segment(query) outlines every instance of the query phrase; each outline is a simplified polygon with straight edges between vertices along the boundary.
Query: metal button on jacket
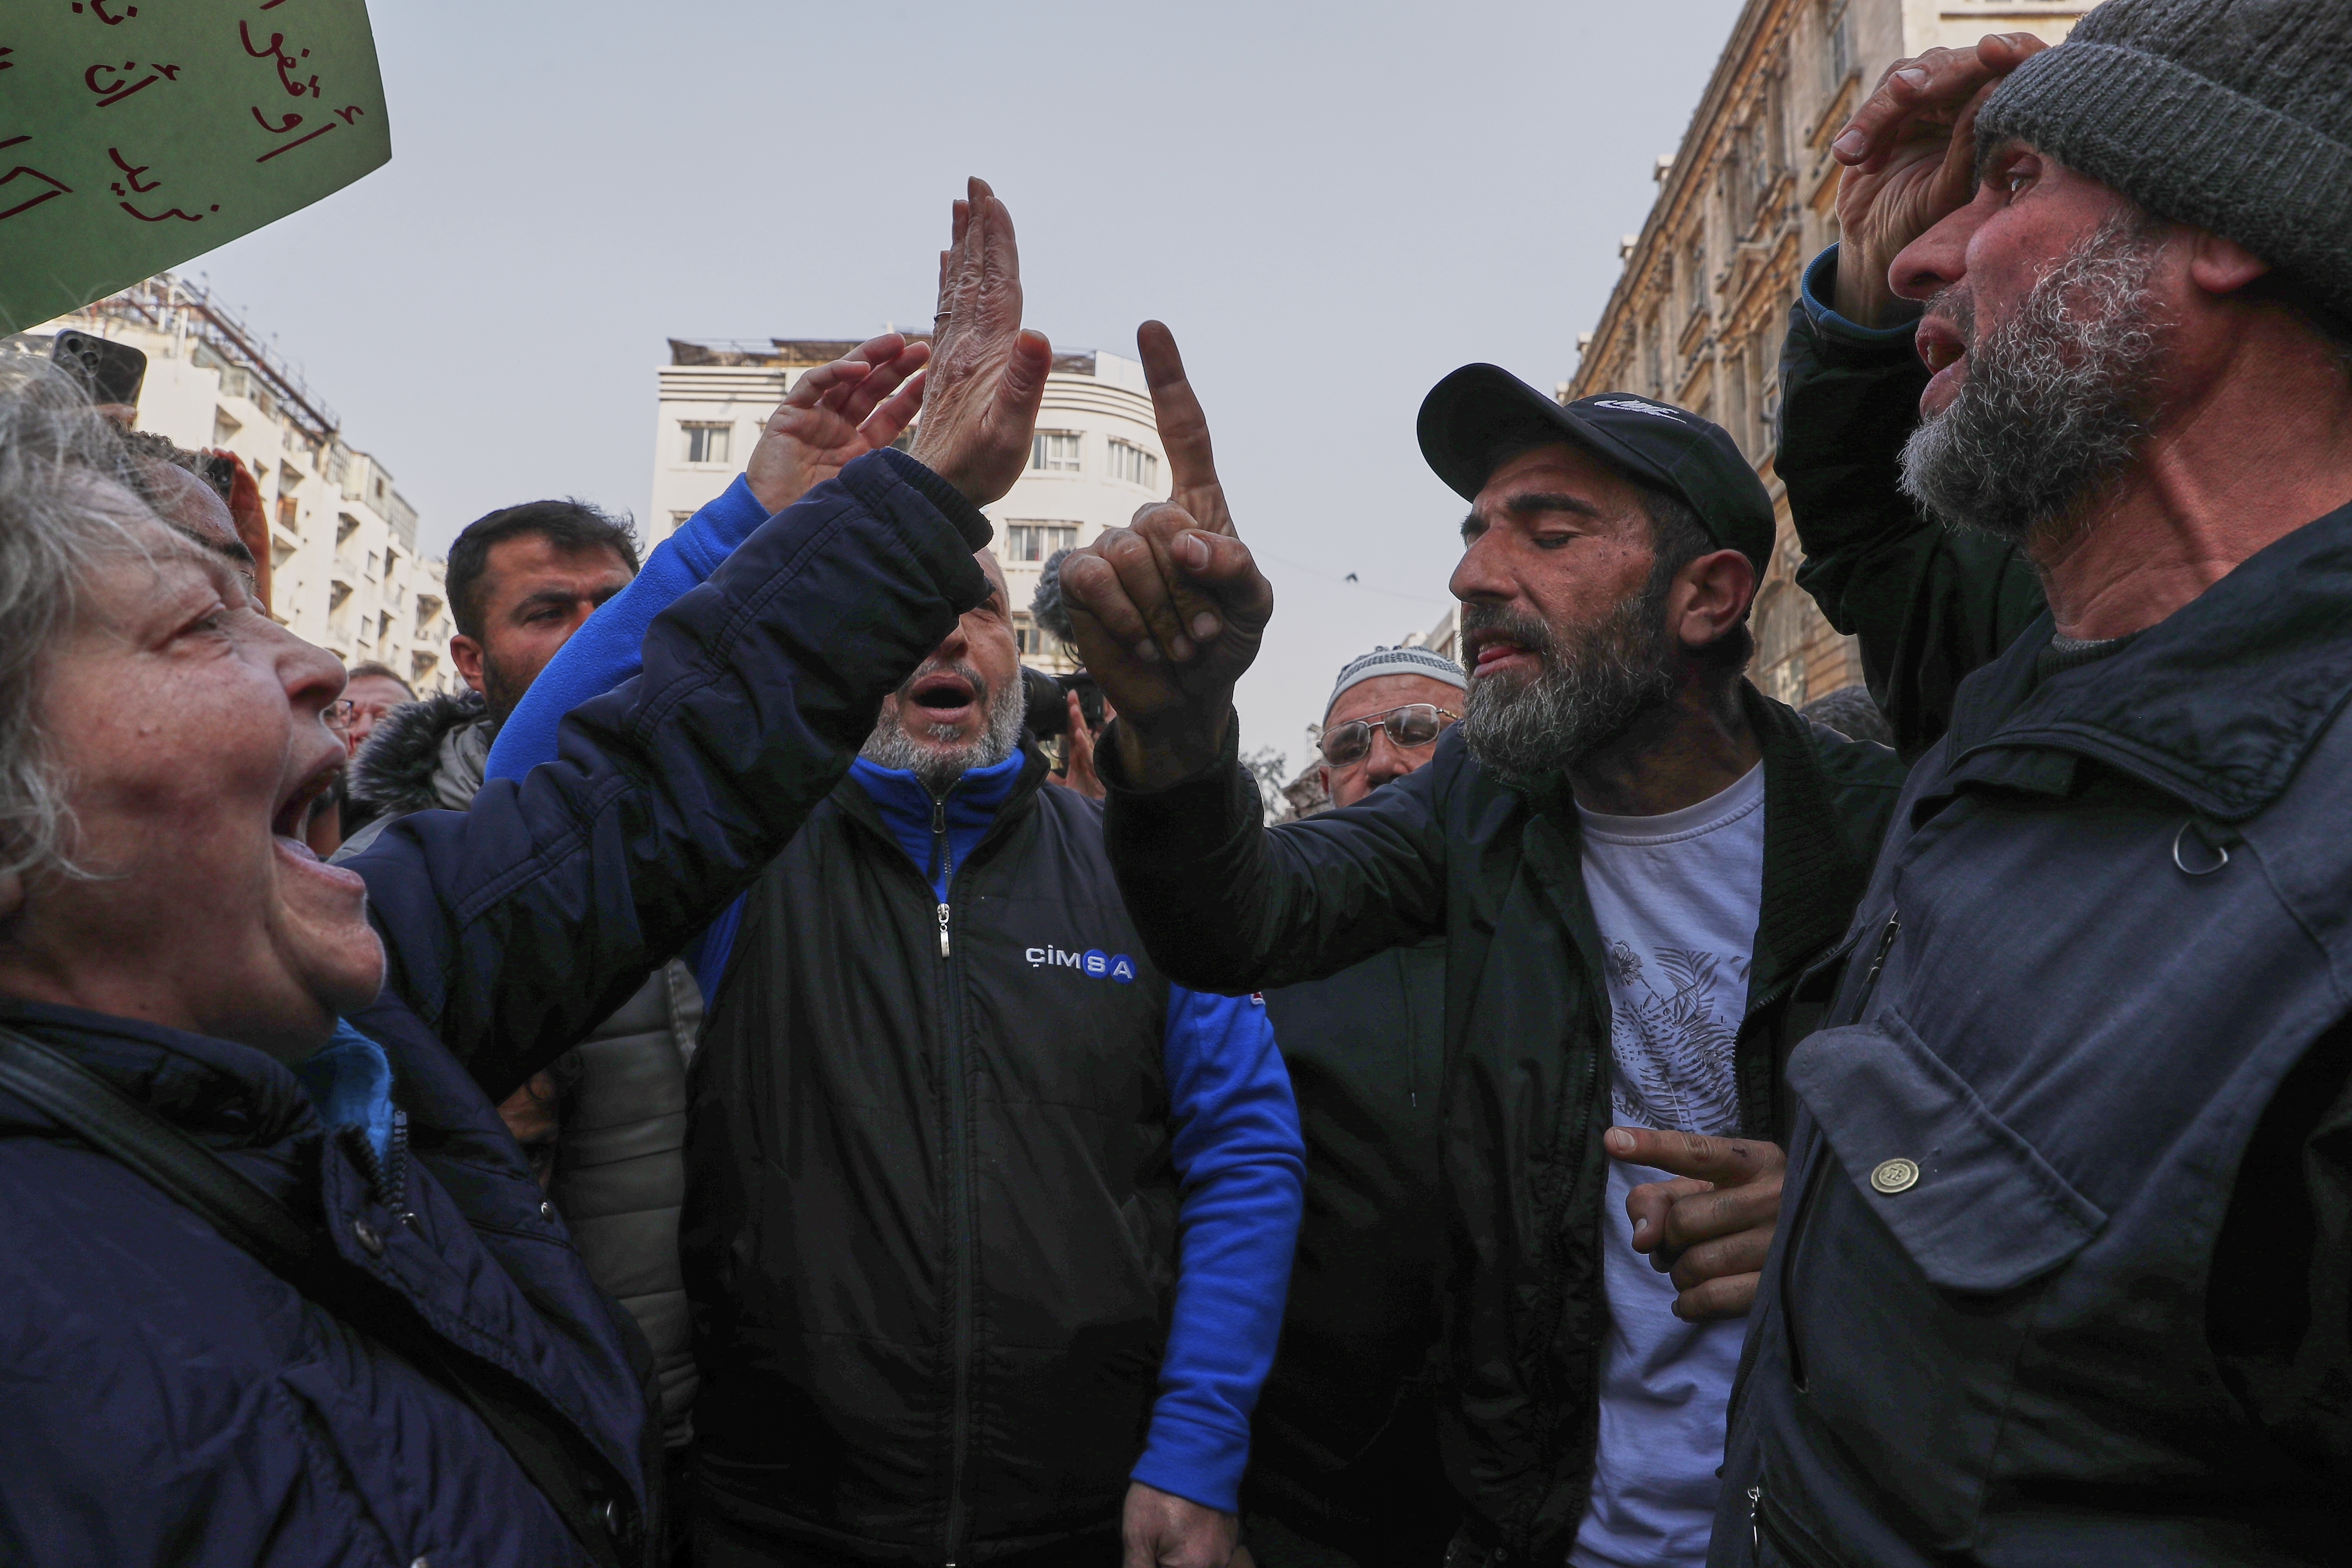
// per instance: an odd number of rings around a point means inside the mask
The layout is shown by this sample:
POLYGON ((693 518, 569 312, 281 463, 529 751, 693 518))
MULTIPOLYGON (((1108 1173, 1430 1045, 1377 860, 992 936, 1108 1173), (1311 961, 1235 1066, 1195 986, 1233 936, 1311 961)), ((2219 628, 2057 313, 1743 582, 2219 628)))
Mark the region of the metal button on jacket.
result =
POLYGON ((373 1256, 381 1256, 384 1249, 383 1241, 375 1230, 362 1219, 356 1219, 352 1222, 352 1230, 354 1237, 364 1249, 373 1256))
POLYGON ((1871 1184, 1879 1193, 1885 1195, 1894 1195, 1910 1189, 1919 1180, 1920 1169, 1915 1162, 1906 1158, 1896 1157, 1883 1162, 1873 1170, 1870 1176, 1871 1184))
POLYGON ((541 1217, 544 1220, 551 1222, 556 1218, 556 1211, 551 1201, 542 1201, 539 1210, 541 1217))

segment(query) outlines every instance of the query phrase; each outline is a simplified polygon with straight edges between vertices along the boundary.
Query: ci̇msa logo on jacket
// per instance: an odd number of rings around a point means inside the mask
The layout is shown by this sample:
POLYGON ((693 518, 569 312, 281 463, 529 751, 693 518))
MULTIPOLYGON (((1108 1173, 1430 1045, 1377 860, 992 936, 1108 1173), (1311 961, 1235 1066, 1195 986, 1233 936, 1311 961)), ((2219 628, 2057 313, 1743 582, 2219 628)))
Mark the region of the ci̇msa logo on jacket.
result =
POLYGON ((1024 955, 1033 967, 1070 968, 1089 978, 1108 979, 1122 984, 1132 984, 1138 973, 1135 963, 1129 955, 1107 953, 1098 948, 1078 952, 1048 945, 1029 947, 1024 955))

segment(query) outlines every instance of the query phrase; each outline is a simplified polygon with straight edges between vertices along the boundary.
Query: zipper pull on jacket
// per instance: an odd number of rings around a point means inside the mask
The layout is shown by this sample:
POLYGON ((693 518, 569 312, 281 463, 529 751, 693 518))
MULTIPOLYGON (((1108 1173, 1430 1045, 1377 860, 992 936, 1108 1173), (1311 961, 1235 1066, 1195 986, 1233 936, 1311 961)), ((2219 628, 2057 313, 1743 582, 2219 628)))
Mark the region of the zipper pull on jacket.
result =
POLYGON ((940 957, 944 959, 950 955, 950 906, 944 901, 938 904, 937 912, 940 957))

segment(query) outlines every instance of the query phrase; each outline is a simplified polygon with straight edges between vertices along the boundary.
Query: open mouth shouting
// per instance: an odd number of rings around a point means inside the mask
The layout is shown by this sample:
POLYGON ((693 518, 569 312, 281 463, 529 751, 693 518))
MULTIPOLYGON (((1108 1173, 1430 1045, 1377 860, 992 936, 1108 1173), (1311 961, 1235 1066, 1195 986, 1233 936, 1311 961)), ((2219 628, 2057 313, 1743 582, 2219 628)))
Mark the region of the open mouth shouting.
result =
POLYGON ((1918 356, 1932 374, 1921 399, 1922 414, 1932 415, 1948 406, 1958 396, 1967 373, 1968 341, 1957 325, 1950 321, 1933 312, 1922 319, 1916 331, 1915 343, 1918 356))
POLYGON ((355 872, 322 862, 303 838, 310 805, 331 786, 342 771, 344 760, 339 745, 335 753, 301 775, 284 792, 270 819, 273 840, 279 860, 306 877, 317 879, 344 891, 364 894, 364 881, 355 872))
POLYGON ((922 718, 934 725, 953 726, 979 718, 982 694, 980 682, 971 673, 952 668, 940 668, 920 673, 909 685, 902 700, 919 710, 922 718))

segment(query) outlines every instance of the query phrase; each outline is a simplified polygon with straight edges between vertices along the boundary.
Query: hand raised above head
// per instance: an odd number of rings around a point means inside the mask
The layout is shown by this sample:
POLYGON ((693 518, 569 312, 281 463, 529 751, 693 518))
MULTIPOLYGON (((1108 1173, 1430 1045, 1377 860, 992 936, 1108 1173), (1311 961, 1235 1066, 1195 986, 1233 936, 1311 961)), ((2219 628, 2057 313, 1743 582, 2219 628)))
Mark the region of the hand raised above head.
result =
POLYGON ((1212 763, 1223 742, 1234 684, 1253 662, 1272 611, 1272 590, 1236 533, 1213 463, 1206 422, 1187 379, 1171 334, 1159 322, 1147 322, 1138 338, 1171 474, 1172 500, 1142 507, 1127 528, 1111 530, 1064 563, 1061 581, 1082 658, 1121 719, 1113 730, 1129 783, 1141 789, 1162 787, 1212 763))
POLYGON ((1971 49, 1935 48, 1916 58, 1896 60, 1832 143, 1833 155, 1846 165, 1836 199, 1842 243, 1835 309, 1862 326, 1881 326, 1897 303, 1886 276, 1895 258, 1918 237, 1972 199, 1975 174, 1975 127, 1978 111, 2004 77, 2047 45, 2032 33, 1989 35, 1971 49))
POLYGON ((951 247, 941 254, 939 303, 923 416, 909 450, 977 505, 987 505, 1007 492, 1028 463, 1036 418, 1051 362, 1051 347, 1043 334, 1023 329, 1019 260, 1010 212, 983 180, 971 179, 968 196, 954 203, 951 247))
POLYGON ((871 339, 842 358, 803 374, 769 418, 747 467, 746 479, 754 495, 771 513, 778 512, 860 456, 891 445, 920 406, 929 347, 893 331, 871 339))

